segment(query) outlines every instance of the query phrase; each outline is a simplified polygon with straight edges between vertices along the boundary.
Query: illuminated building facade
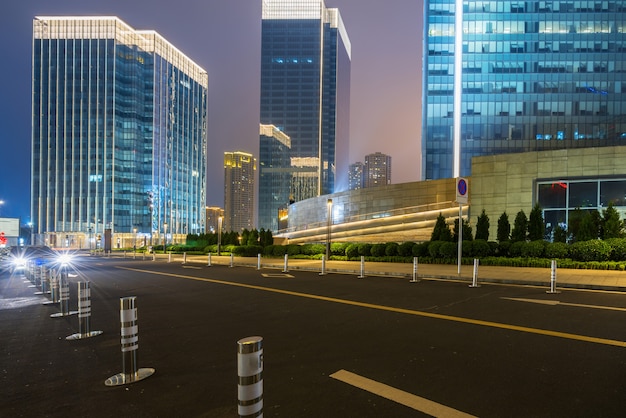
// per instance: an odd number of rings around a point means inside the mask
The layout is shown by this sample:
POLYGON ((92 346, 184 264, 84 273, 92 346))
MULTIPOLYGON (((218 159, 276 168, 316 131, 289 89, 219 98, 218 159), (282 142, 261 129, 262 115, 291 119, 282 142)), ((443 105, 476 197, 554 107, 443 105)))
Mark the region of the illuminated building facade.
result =
POLYGON ((373 187, 391 184, 391 156, 378 152, 365 156, 364 175, 365 187, 373 187))
POLYGON ((290 156, 291 138, 272 125, 260 125, 259 184, 258 222, 259 228, 273 231, 277 231, 279 227, 278 222, 279 210, 285 208, 289 204, 292 173, 290 156))
POLYGON ((237 151, 237 152, 224 152, 225 185, 224 204, 224 216, 223 231, 232 231, 240 233, 245 229, 250 230, 255 228, 254 216, 255 204, 255 182, 256 160, 251 154, 237 151))
MULTIPOLYGON (((292 177, 289 194, 297 200, 330 193, 341 187, 347 189, 347 178, 343 182, 335 174, 343 171, 343 177, 347 177, 349 128, 350 68, 350 43, 338 9, 326 8, 323 0, 263 0, 262 12, 261 89, 260 124, 272 125, 291 138, 292 177)), ((261 158, 260 167, 268 166, 261 158)), ((265 209, 261 209, 262 217, 266 218, 265 209)), ((278 195, 283 194, 282 190, 271 193, 278 195)))
POLYGON ((152 239, 155 234, 181 235, 205 232, 206 146, 208 77, 206 72, 154 31, 137 31, 115 17, 36 17, 33 22, 32 174, 32 214, 35 234, 44 234, 51 239, 60 233, 74 245, 86 246, 87 238, 92 249, 94 236, 125 234, 152 239))
POLYGON ((364 188, 364 166, 362 162, 357 162, 349 165, 349 190, 358 190, 364 188))
POLYGON ((618 145, 626 141, 626 3, 622 1, 490 1, 430 0, 425 2, 425 61, 422 156, 423 180, 470 175, 471 157, 518 152, 618 145))

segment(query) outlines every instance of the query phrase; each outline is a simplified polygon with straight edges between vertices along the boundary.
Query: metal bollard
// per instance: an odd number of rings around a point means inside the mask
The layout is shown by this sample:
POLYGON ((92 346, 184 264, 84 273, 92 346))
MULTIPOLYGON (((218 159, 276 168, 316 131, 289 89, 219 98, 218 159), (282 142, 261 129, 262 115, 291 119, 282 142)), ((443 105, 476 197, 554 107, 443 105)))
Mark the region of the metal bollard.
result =
POLYGON ((284 267, 282 272, 285 273, 289 272, 288 271, 288 254, 285 254, 284 257, 284 267))
POLYGON ((261 254, 259 253, 257 257, 257 270, 261 270, 261 254))
POLYGON ((473 288, 480 287, 478 284, 478 269, 479 261, 478 259, 474 259, 473 274, 473 278, 472 283, 469 287, 473 288))
POLYGON ((49 281, 48 270, 46 266, 42 265, 41 267, 40 265, 40 289, 42 290, 34 293, 36 295, 44 295, 49 293, 49 281))
POLYGON ((242 339, 237 342, 238 346, 237 362, 238 366, 238 413, 239 417, 263 417, 263 358, 262 337, 255 336, 242 339))
POLYGON ((151 368, 137 368, 138 334, 137 318, 136 297, 120 298, 121 345, 122 357, 122 372, 115 375, 109 378, 105 381, 105 386, 116 386, 133 383, 144 379, 154 374, 155 369, 151 368))
POLYGON ((168 253, 168 261, 166 262, 171 263, 171 253, 172 252, 168 253))
POLYGON ((418 277, 417 272, 418 274, 418 257, 414 257, 413 260, 413 269, 412 278, 410 281, 411 283, 415 283, 421 281, 416 277, 418 277))
POLYGON ((99 335, 103 333, 103 331, 90 331, 91 302, 90 283, 91 282, 86 281, 82 282, 78 282, 78 310, 79 332, 66 337, 67 340, 74 340, 87 338, 99 335))
POLYGON ((361 256, 360 269, 360 275, 357 277, 360 279, 365 277, 364 272, 365 257, 363 256, 361 256))
POLYGON ((320 271, 319 275, 326 275, 326 262, 325 255, 322 255, 321 263, 322 261, 321 268, 321 273, 320 271))
POLYGON ((230 255, 230 263, 229 267, 231 268, 234 267, 234 256, 232 252, 230 255))
POLYGON ((187 257, 186 252, 183 252, 183 257, 182 264, 185 264, 186 263, 186 259, 187 257))
POLYGON ((211 265, 211 254, 209 251, 208 256, 207 266, 210 267, 211 265))
POLYGON ((59 303, 59 282, 58 271, 54 270, 51 270, 50 281, 50 288, 51 286, 50 295, 50 301, 44 302, 43 305, 50 305, 54 304, 59 303))
POLYGON ((550 286, 550 290, 545 293, 552 294, 560 293, 560 292, 556 290, 557 269, 557 264, 556 260, 552 260, 551 263, 551 275, 550 286))
POLYGON ((49 315, 51 318, 55 318, 69 316, 77 313, 77 311, 69 311, 69 298, 70 292, 69 287, 68 276, 66 268, 61 267, 58 274, 59 290, 59 305, 61 312, 49 315))
POLYGON ((153 252, 152 261, 156 261, 156 254, 154 253, 153 252))

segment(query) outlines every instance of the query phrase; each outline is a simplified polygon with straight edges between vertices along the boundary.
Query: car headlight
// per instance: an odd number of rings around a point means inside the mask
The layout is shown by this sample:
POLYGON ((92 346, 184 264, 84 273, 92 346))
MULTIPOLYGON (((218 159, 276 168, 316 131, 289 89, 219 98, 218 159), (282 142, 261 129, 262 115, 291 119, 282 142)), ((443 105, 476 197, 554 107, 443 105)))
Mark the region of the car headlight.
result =
POLYGON ((60 254, 57 261, 61 266, 65 266, 71 264, 72 258, 73 257, 69 254, 60 254))

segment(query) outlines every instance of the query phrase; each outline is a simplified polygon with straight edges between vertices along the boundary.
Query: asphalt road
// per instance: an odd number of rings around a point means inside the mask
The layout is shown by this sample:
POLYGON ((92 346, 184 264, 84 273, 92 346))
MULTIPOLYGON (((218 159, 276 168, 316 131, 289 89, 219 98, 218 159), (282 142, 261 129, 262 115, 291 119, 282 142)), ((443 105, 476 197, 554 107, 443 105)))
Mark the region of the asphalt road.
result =
POLYGON ((49 318, 59 307, 42 305, 47 298, 35 295, 22 276, 0 272, 0 417, 237 417, 237 340, 254 335, 263 337, 264 417, 414 417, 429 416, 532 417, 620 417, 626 415, 626 294, 569 290, 547 295, 545 287, 486 285, 470 289, 466 283, 424 280, 414 284, 405 279, 332 274, 321 276, 316 272, 277 270, 85 257, 79 259, 71 276, 70 308, 76 310, 77 280, 91 281, 91 330, 102 330, 101 336, 70 342, 65 337, 78 331, 78 317, 49 318), (155 374, 139 382, 116 387, 105 386, 106 379, 122 371, 120 344, 120 297, 137 296, 139 338, 138 367, 156 369, 155 374))

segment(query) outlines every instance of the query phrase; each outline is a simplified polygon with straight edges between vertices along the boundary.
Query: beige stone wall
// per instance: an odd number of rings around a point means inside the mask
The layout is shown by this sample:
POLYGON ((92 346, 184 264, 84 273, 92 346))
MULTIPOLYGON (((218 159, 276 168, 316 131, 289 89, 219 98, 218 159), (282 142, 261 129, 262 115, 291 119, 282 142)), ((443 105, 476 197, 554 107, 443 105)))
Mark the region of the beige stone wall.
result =
POLYGON ((496 240, 497 222, 502 213, 506 211, 512 224, 517 213, 522 209, 528 216, 534 204, 535 181, 543 179, 567 179, 585 177, 589 178, 618 175, 626 176, 626 146, 614 147, 583 148, 496 155, 473 158, 470 197, 470 223, 474 225, 483 208, 490 219, 490 240, 496 240))

